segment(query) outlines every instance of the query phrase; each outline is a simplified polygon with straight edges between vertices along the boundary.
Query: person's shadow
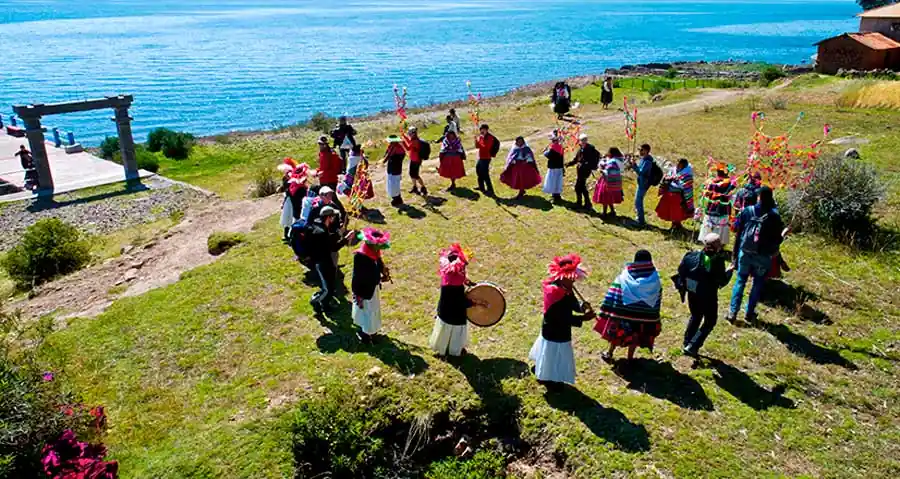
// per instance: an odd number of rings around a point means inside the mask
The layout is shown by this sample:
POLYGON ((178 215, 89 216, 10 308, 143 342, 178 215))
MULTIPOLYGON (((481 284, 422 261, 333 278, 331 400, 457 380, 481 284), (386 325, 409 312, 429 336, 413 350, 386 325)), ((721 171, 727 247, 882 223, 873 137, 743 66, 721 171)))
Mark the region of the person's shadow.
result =
POLYGON ((448 192, 452 195, 458 198, 465 199, 471 201, 477 201, 481 196, 479 193, 469 188, 457 186, 448 192))
POLYGON ((830 364, 837 365, 850 370, 857 370, 858 368, 854 363, 842 357, 838 351, 821 346, 814 343, 804 336, 790 330, 786 325, 770 323, 761 320, 756 327, 770 334, 783 344, 794 354, 804 357, 817 364, 825 365, 830 364))
POLYGON ((512 439, 518 443, 520 429, 518 424, 519 410, 521 406, 521 399, 515 394, 504 392, 502 383, 504 379, 513 378, 521 378, 528 374, 528 365, 520 360, 508 358, 495 358, 481 359, 469 353, 460 357, 448 357, 444 360, 464 375, 475 393, 480 397, 484 411, 488 414, 490 421, 490 426, 498 436, 512 439))
POLYGON ((806 301, 814 301, 818 299, 818 295, 805 289, 803 286, 796 287, 779 280, 773 279, 766 281, 764 291, 761 302, 771 307, 779 308, 790 314, 795 314, 802 319, 818 324, 833 324, 827 314, 808 305, 806 301))
POLYGON ((695 363, 694 367, 703 367, 708 364, 715 371, 714 380, 718 386, 748 406, 758 411, 767 409, 772 406, 790 409, 794 409, 797 405, 791 399, 783 396, 786 388, 784 385, 778 385, 770 391, 764 388, 754 381, 749 375, 737 368, 714 358, 703 356, 695 363))
POLYGON ((329 312, 315 316, 322 326, 330 331, 318 338, 316 342, 318 348, 322 353, 332 354, 338 351, 344 351, 350 353, 366 353, 378 359, 384 364, 393 368, 404 375, 419 374, 425 371, 428 367, 427 362, 420 356, 413 352, 419 349, 385 335, 379 335, 374 339, 372 344, 362 344, 356 336, 356 329, 352 322, 351 312, 353 306, 342 296, 337 296, 338 306, 329 312))
POLYGON ((627 388, 643 392, 657 398, 665 400, 684 408, 698 410, 712 411, 714 407, 701 385, 694 379, 678 371, 668 362, 661 363, 656 361, 644 358, 639 358, 629 361, 619 361, 613 369, 616 375, 628 382, 627 388))
POLYGON ((423 210, 413 205, 406 203, 402 207, 398 208, 398 214, 406 215, 408 217, 415 220, 424 219, 428 214, 423 210))
POLYGON ((649 451, 650 447, 649 435, 645 426, 633 422, 617 409, 604 407, 599 402, 583 393, 573 386, 566 384, 555 390, 547 390, 544 395, 550 407, 567 413, 580 419, 589 430, 596 436, 615 445, 620 450, 631 453, 649 451))
POLYGON ((525 195, 522 199, 510 198, 505 198, 495 197, 495 202, 501 205, 509 207, 515 207, 519 206, 542 211, 549 211, 553 209, 553 203, 543 196, 525 195))

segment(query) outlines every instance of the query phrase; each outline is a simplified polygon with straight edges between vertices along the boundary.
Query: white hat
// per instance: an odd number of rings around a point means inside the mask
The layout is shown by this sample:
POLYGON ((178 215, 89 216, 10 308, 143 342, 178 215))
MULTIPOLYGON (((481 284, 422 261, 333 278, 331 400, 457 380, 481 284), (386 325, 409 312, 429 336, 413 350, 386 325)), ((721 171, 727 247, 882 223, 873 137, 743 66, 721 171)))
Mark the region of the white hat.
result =
POLYGON ((339 215, 339 213, 337 209, 331 206, 325 206, 321 209, 320 213, 320 217, 324 218, 326 217, 339 215))
POLYGON ((579 140, 586 140, 588 139, 588 135, 583 133, 579 135, 579 140))
POLYGON ((721 244, 721 238, 719 234, 710 232, 703 237, 703 244, 706 245, 721 244))
POLYGON ((334 193, 334 191, 331 187, 327 186, 322 186, 319 191, 320 196, 321 195, 324 195, 330 193, 334 193))

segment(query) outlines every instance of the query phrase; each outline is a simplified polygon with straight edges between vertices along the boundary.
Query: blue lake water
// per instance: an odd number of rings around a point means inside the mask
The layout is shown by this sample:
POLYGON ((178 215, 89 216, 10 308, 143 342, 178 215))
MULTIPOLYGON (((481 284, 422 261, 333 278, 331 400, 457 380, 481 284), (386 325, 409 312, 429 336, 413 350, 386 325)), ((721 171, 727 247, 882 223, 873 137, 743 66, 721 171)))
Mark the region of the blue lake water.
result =
MULTIPOLYGON (((0 112, 8 116, 11 104, 66 101, 123 93, 134 94, 135 134, 141 139, 153 127, 165 126, 201 134, 282 126, 302 121, 315 112, 363 114, 392 108, 392 84, 408 85, 410 104, 417 105, 464 98, 467 79, 484 94, 497 94, 523 84, 569 76, 602 72, 605 68, 652 61, 745 59, 797 63, 808 61, 818 40, 856 28, 859 9, 852 0, 774 1, 547 0, 351 1, 261 0, 2 0, 0 11, 0 112)), ((74 131, 81 141, 90 145, 116 132, 108 111, 48 118, 45 123, 74 131)))

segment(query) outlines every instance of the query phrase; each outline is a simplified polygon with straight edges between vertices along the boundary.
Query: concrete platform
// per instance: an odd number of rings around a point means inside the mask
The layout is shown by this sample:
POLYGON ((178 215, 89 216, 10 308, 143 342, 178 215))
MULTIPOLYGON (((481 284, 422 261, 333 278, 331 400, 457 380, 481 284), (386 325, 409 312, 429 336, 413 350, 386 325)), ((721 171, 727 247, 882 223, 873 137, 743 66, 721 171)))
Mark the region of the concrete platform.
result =
MULTIPOLYGON (((63 148, 57 148, 48 142, 47 151, 55 188, 52 194, 56 194, 125 181, 125 171, 123 166, 97 157, 86 152, 67 154, 63 148)), ((37 197, 38 194, 24 190, 24 175, 19 158, 15 154, 23 144, 28 148, 27 139, 8 136, 5 131, 0 131, 0 185, 8 183, 23 191, 0 195, 0 202, 18 201, 37 197)), ((155 174, 140 169, 140 177, 144 178, 155 174)), ((41 193, 41 196, 51 193, 41 193)))

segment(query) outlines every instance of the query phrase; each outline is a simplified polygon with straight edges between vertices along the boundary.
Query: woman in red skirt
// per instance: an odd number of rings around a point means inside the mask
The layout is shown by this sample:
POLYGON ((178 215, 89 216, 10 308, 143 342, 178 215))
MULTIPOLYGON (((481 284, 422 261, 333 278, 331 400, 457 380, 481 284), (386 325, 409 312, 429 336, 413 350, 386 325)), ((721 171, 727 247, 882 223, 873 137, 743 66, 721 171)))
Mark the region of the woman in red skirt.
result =
POLYGON ((439 157, 439 169, 438 171, 440 176, 451 180, 451 184, 447 191, 453 190, 456 186, 455 181, 460 178, 466 175, 463 161, 466 156, 465 150, 455 128, 450 127, 441 144, 441 149, 439 157))
POLYGON ((525 191, 541 184, 543 180, 536 164, 533 152, 521 136, 516 138, 515 143, 508 154, 505 168, 500 177, 501 182, 513 189, 519 191, 516 199, 522 199, 525 195, 525 191))
POLYGON ((656 208, 657 216, 662 220, 672 222, 672 229, 682 229, 682 222, 693 217, 694 213, 693 184, 692 168, 686 159, 682 159, 678 162, 676 170, 665 177, 661 183, 659 193, 661 198, 656 208))
POLYGON ((603 205, 603 215, 606 215, 608 210, 611 211, 612 216, 616 217, 615 205, 624 202, 624 195, 622 187, 621 169, 624 164, 625 160, 624 156, 619 149, 615 147, 611 147, 608 151, 606 158, 601 163, 600 167, 601 171, 601 176, 596 185, 594 191, 593 200, 595 203, 603 205))

